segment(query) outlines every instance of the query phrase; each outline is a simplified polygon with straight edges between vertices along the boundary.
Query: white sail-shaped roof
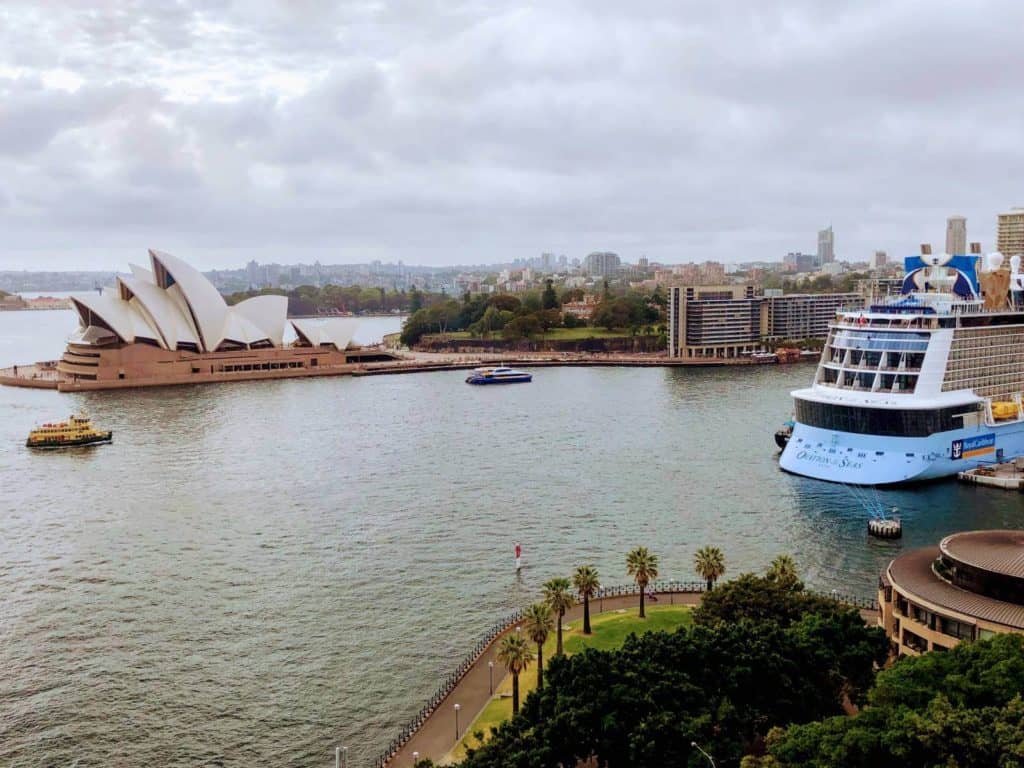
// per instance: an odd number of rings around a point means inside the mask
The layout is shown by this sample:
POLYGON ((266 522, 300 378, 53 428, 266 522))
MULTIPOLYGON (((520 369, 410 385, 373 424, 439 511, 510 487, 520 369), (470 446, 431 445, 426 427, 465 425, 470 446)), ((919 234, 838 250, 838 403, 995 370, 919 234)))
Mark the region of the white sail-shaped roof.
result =
MULTIPOLYGON (((230 308, 210 281, 195 269, 170 254, 150 250, 152 271, 131 264, 131 277, 118 277, 116 290, 72 296, 82 324, 77 338, 84 343, 102 343, 112 341, 111 333, 126 343, 146 341, 167 349, 190 349, 207 353, 234 346, 282 346, 287 314, 287 297, 274 295, 256 296, 230 308)), ((338 343, 342 350, 352 336, 339 327, 335 327, 324 336, 324 343, 338 343)))
POLYGON ((287 320, 288 300, 286 296, 274 295, 261 295, 244 300, 230 308, 230 312, 241 316, 260 329, 264 337, 270 340, 274 346, 282 346, 285 325, 287 320))
MULTIPOLYGON (((101 324, 113 331, 123 341, 129 343, 135 341, 136 329, 136 313, 132 312, 127 302, 121 300, 115 292, 107 291, 103 293, 91 293, 77 294, 71 297, 80 317, 83 328, 98 324, 94 321, 97 317, 101 324)), ((154 336, 158 335, 155 330, 150 329, 154 336)))
POLYGON ((355 331, 359 324, 358 320, 350 318, 332 318, 327 320, 313 319, 292 319, 291 323, 300 339, 305 343, 318 348, 326 344, 335 346, 339 350, 344 350, 351 341, 355 331))
POLYGON ((134 277, 128 278, 118 278, 118 283, 128 289, 134 295, 130 302, 138 302, 149 315, 160 331, 166 348, 175 349, 182 344, 198 348, 199 340, 189 318, 171 298, 166 291, 161 289, 151 282, 134 277))
POLYGON ((189 265, 173 256, 159 251, 149 250, 157 285, 165 290, 177 284, 197 329, 203 350, 215 351, 224 339, 224 332, 228 311, 227 305, 220 293, 202 274, 189 265))

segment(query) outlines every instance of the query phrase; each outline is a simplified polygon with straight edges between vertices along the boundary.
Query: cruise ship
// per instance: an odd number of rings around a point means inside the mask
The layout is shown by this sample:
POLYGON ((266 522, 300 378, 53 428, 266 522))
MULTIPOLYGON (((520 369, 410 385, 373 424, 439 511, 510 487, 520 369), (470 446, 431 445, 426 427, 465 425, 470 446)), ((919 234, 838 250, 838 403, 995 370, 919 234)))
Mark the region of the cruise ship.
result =
POLYGON ((1024 277, 1020 273, 1020 255, 1007 260, 1002 254, 953 255, 924 253, 905 259, 905 273, 900 294, 869 305, 864 310, 840 311, 830 329, 812 385, 792 392, 795 408, 793 432, 779 460, 782 469, 799 475, 854 485, 886 485, 930 480, 950 476, 967 469, 1024 454, 1024 277))

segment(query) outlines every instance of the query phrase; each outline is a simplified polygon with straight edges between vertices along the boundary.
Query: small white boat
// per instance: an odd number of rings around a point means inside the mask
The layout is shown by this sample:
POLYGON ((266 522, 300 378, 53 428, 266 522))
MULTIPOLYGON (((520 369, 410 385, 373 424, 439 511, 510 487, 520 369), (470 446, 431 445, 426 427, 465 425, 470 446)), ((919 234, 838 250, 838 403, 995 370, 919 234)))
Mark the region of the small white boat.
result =
POLYGON ((490 384, 529 383, 532 379, 532 374, 503 366, 475 368, 466 379, 466 383, 481 385, 490 384))

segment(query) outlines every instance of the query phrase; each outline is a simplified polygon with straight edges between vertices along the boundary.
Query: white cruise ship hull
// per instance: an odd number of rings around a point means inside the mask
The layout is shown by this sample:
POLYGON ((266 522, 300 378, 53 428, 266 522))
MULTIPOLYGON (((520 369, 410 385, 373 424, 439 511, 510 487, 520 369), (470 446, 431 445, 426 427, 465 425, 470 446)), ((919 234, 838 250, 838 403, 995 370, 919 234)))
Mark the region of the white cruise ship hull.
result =
POLYGON ((859 485, 881 485, 920 482, 953 476, 960 472, 985 464, 991 464, 1000 458, 1024 455, 1024 423, 1018 422, 995 426, 980 426, 936 433, 926 437, 897 437, 841 432, 813 427, 796 422, 792 435, 780 458, 780 467, 791 473, 827 481, 859 485))

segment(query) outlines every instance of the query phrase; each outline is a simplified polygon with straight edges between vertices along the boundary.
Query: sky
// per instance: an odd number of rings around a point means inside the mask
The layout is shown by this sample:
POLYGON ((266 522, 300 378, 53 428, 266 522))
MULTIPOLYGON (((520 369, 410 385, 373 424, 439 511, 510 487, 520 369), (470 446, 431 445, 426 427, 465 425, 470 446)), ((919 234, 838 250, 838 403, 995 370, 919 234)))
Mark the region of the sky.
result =
POLYGON ((789 251, 814 252, 818 228, 834 225, 837 258, 858 262, 878 248, 900 257, 931 241, 942 251, 947 215, 967 216, 968 238, 994 250, 996 213, 1024 204, 1023 3, 1018 0, 857 0, 698 0, 494 2, 472 0, 269 1, 5 0, 0 5, 0 269, 122 269, 154 248, 169 251, 203 269, 240 267, 247 261, 354 263, 376 259, 433 265, 501 262, 551 252, 574 258, 598 249, 665 262, 779 260, 789 251))

